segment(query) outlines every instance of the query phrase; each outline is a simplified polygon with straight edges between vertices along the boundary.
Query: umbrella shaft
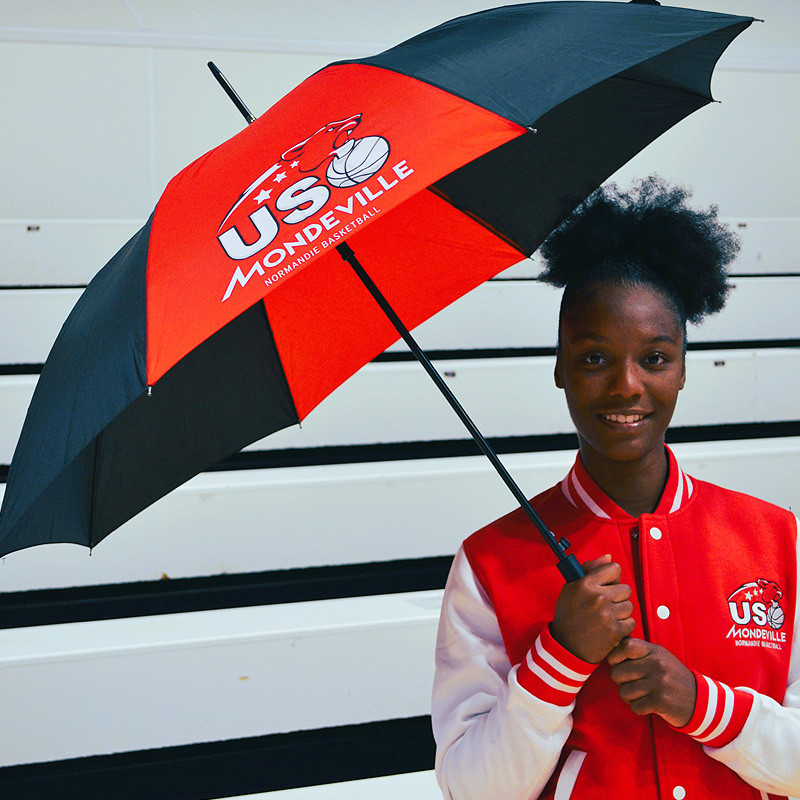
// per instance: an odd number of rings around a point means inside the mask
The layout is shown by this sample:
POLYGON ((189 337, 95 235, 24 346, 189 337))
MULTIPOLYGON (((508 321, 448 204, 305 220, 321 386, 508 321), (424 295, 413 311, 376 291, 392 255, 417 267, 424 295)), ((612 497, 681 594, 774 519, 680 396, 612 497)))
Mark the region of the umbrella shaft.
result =
POLYGON ((240 112, 249 124, 255 121, 255 117, 239 96, 227 79, 213 62, 209 61, 207 65, 217 81, 240 112))
POLYGON ((337 246, 337 250, 342 258, 351 266, 439 389, 478 445, 558 558, 559 562, 558 567, 567 582, 583 576, 583 570, 574 555, 567 555, 564 548, 570 545, 559 542, 534 510, 525 495, 504 466, 488 442, 476 426, 446 383, 417 343, 391 306, 359 262, 349 244, 345 242, 337 246))

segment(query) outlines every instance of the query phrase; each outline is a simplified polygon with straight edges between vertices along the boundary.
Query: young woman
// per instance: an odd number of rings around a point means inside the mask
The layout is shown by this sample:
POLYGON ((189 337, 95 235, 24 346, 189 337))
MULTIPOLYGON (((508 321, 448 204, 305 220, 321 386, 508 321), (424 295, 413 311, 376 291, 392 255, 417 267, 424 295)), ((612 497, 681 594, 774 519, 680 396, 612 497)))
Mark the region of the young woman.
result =
POLYGON ((738 250, 732 234, 716 220, 716 208, 701 213, 686 207, 687 193, 650 178, 628 194, 613 188, 596 193, 543 245, 547 281, 565 288, 560 315, 555 380, 564 393, 579 439, 580 453, 565 480, 533 499, 533 505, 558 538, 567 536, 587 575, 565 586, 548 548, 519 509, 470 536, 457 553, 445 592, 437 647, 433 710, 437 775, 446 799, 529 800, 536 798, 759 798, 800 794, 800 637, 795 636, 797 591, 797 519, 790 513, 765 502, 687 476, 663 440, 685 379, 686 324, 722 308, 728 287, 725 268, 738 250))

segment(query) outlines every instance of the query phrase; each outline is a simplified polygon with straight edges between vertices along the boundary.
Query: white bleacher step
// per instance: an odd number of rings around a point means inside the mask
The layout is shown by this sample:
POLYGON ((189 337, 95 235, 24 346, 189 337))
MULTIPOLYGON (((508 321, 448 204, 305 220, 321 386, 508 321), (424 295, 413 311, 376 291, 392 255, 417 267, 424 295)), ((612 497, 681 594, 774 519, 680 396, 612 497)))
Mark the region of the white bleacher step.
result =
MULTIPOLYGON (((184 578, 431 557, 453 554, 466 535, 515 507, 515 500, 483 456, 211 472, 196 476, 112 533, 92 551, 74 544, 50 544, 15 552, 0 560, 0 592, 157 580, 161 577, 184 578)), ((692 476, 755 495, 785 507, 800 509, 800 436, 677 444, 674 449, 684 469, 692 476)), ((530 497, 561 480, 573 462, 574 451, 505 454, 501 460, 530 497)))
MULTIPOLYGON (((0 250, 3 254, 3 284, 13 286, 74 285, 87 284, 100 269, 146 222, 146 217, 136 219, 63 219, 55 218, 37 219, 34 226, 31 219, 9 218, 0 219, 0 250)), ((758 274, 763 273, 779 274, 795 272, 800 261, 800 220, 796 217, 760 217, 727 218, 725 222, 732 226, 741 240, 742 248, 733 266, 734 273, 758 274)), ((533 258, 524 260, 499 275, 505 278, 534 278, 542 272, 542 262, 536 253, 533 258)), ((787 170, 786 181, 790 180, 792 172, 787 170)), ((791 122, 786 120, 787 131, 791 130, 791 122)), ((713 195, 719 201, 717 186, 713 195)))
POLYGON ((226 798, 219 798, 219 800, 411 800, 441 800, 442 794, 432 770, 330 784, 226 798))
POLYGON ((419 716, 429 713, 436 634, 442 591, 432 591, 10 629, 0 631, 0 705, 6 718, 14 720, 14 737, 7 737, 0 752, 0 767, 218 741, 419 716))
MULTIPOLYGON (((560 292, 549 286, 528 280, 486 282, 416 328, 413 333, 424 350, 456 350, 555 347, 560 292)), ((722 313, 711 317, 698 327, 689 326, 689 341, 694 342, 784 339, 798 337, 795 311, 800 293, 800 277, 785 275, 736 278, 727 306, 722 313)), ((37 363, 44 361, 63 322, 82 293, 81 289, 55 288, 31 289, 0 289, 0 364, 37 363)), ((399 342, 388 349, 393 352, 407 352, 406 344, 399 342)))

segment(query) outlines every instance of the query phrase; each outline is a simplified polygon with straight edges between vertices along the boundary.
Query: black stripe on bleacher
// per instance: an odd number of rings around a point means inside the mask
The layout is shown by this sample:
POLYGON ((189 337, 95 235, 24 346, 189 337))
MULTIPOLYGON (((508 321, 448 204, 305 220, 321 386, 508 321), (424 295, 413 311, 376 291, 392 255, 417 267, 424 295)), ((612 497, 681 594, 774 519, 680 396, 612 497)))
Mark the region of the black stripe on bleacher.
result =
MULTIPOLYGON (((473 456, 481 453, 472 439, 460 439, 355 445, 328 446, 257 451, 243 451, 228 457, 208 468, 206 472, 311 466, 473 456)), ((761 438, 776 438, 800 435, 800 420, 775 422, 733 423, 669 428, 667 438, 668 443, 717 441, 761 438)), ((516 454, 577 449, 577 435, 572 433, 487 438, 498 454, 516 454)), ((0 484, 6 481, 9 465, 0 465, 0 484)))
POLYGON ((21 363, 19 364, 10 364, 0 365, 0 375, 40 375, 43 364, 41 363, 21 363))
MULTIPOLYGON (((732 280, 739 278, 800 278, 800 272, 732 272, 727 275, 732 280)), ((489 283, 540 283, 537 277, 520 275, 519 277, 505 278, 501 274, 493 278, 489 278, 489 283)))
POLYGON ((753 439, 764 439, 800 436, 800 420, 788 420, 790 421, 770 422, 736 423, 709 425, 673 427, 668 429, 665 437, 668 444, 700 442, 731 441, 753 439))
MULTIPOLYGON (((207 468, 206 472, 327 465, 454 457, 479 455, 480 451, 471 439, 459 440, 444 440, 356 445, 326 446, 321 447, 239 452, 207 468)), ((572 433, 529 436, 489 438, 490 442, 500 454, 577 449, 577 436, 572 433)), ((6 482, 9 465, 0 464, 0 483, 6 482)))
MULTIPOLYGON (((228 457, 208 471, 308 466, 436 458, 466 457, 480 454, 478 447, 471 439, 460 439, 362 445, 350 445, 268 451, 245 451, 228 457)), ((777 422, 740 423, 669 428, 666 438, 668 443, 699 442, 800 436, 800 420, 777 422)), ((578 446, 577 434, 572 433, 487 438, 489 442, 499 455, 570 450, 576 450, 578 446)))
POLYGON ((240 607, 439 589, 443 587, 452 561, 452 555, 381 562, 277 570, 261 572, 77 587, 0 593, 0 629, 105 619, 123 618, 240 607))
MULTIPOLYGON (((547 347, 463 349, 441 350, 429 350, 425 353, 432 361, 451 360, 476 360, 502 358, 516 358, 555 356, 556 346, 547 347)), ((704 342, 694 342, 690 339, 687 345, 688 351, 767 349, 787 349, 800 347, 800 339, 723 340, 704 342)), ((373 362, 406 362, 415 360, 414 355, 406 350, 397 352, 385 352, 375 358, 373 362)))
POLYGON ((690 340, 687 345, 688 351, 730 350, 787 349, 800 347, 800 339, 764 339, 762 340, 714 341, 702 342, 693 342, 690 340))
POLYGON ((729 277, 732 279, 741 278, 793 278, 800 277, 800 273, 796 272, 737 272, 735 273, 730 273, 729 277))
MULTIPOLYGON (((548 347, 499 348, 463 349, 448 349, 428 350, 424 351, 431 361, 451 360, 486 360, 502 358, 521 358, 551 356, 555 356, 556 350, 555 345, 548 347)), ((409 362, 417 359, 409 350, 384 352, 373 359, 373 363, 409 362)))
POLYGON ((429 715, 410 718, 342 726, 212 743, 189 745, 28 765, 0 768, 0 796, 5 800, 181 800, 206 800, 427 770, 433 768, 434 748, 429 715))
MULTIPOLYGON (((298 448, 270 451, 244 451, 228 457, 212 467, 208 471, 309 466, 458 457, 480 455, 480 451, 472 439, 460 439, 354 445, 328 446, 312 448, 298 448)), ((505 454, 577 449, 577 435, 570 433, 512 437, 496 437, 487 439, 498 454, 505 454)))
POLYGON ((83 283, 81 284, 8 284, 0 285, 0 291, 11 290, 26 290, 34 292, 38 290, 52 290, 75 289, 84 290, 88 285, 83 283))

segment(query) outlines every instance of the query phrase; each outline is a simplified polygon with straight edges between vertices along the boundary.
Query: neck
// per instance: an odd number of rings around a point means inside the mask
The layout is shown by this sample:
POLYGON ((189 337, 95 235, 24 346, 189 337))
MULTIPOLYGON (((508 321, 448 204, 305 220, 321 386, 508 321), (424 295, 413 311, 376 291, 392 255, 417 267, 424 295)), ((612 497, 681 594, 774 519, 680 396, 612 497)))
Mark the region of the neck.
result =
POLYGON ((616 504, 633 517, 654 512, 659 503, 668 479, 669 465, 666 449, 662 449, 637 460, 621 462, 604 459, 581 441, 581 460, 587 472, 595 482, 616 504))

